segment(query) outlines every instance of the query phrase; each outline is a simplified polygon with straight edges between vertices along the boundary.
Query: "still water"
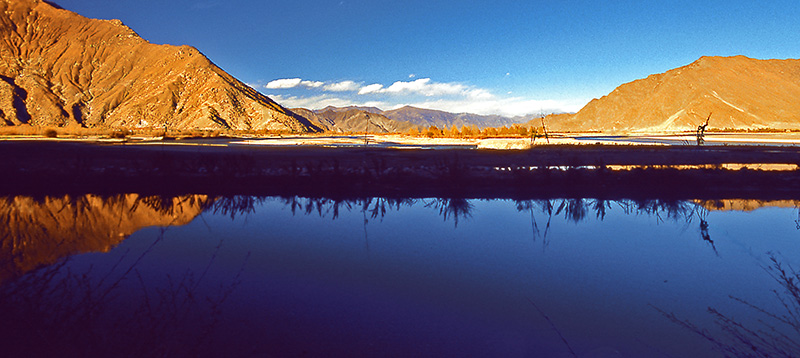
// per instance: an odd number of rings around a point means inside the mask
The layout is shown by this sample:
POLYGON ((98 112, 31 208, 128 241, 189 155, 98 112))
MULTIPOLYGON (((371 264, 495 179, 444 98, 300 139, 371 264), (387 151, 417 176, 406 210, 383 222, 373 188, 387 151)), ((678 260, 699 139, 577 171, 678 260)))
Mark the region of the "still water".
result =
POLYGON ((169 198, 128 195, 109 197, 7 197, 0 203, 2 271, 0 286, 0 338, 10 356, 58 355, 312 357, 324 356, 573 357, 677 357, 734 355, 741 348, 798 354, 798 299, 785 292, 794 289, 776 269, 800 266, 800 222, 795 201, 762 202, 749 200, 691 201, 562 199, 524 201, 472 199, 363 199, 341 200, 288 197, 241 197, 215 198, 199 195, 169 198))

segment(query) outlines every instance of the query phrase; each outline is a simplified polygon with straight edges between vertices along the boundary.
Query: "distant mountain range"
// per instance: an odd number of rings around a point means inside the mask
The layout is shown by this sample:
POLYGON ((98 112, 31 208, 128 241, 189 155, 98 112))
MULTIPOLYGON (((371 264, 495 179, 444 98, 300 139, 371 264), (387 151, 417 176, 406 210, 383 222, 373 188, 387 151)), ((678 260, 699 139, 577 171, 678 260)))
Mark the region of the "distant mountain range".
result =
POLYGON ((326 132, 332 132, 336 133, 349 132, 390 133, 406 132, 413 128, 419 127, 411 122, 393 120, 381 114, 379 109, 373 108, 367 108, 365 109, 353 107, 340 108, 334 107, 327 107, 327 108, 315 111, 302 108, 291 109, 292 111, 307 119, 316 126, 322 129, 326 132))
POLYGON ((464 126, 474 126, 480 128, 509 126, 515 124, 521 124, 531 120, 534 116, 505 117, 497 115, 482 115, 466 113, 455 113, 407 106, 392 110, 385 111, 375 107, 360 107, 356 106, 340 107, 329 106, 319 110, 312 110, 301 108, 293 108, 292 111, 304 117, 317 126, 328 132, 361 132, 368 131, 373 133, 406 132, 412 128, 423 130, 433 126, 443 129, 448 129, 454 127, 460 129, 464 126), (366 125, 369 118, 370 124, 366 125))
POLYGON ((800 60, 759 60, 741 56, 730 57, 703 57, 688 65, 621 85, 608 95, 590 102, 576 114, 548 120, 550 129, 561 131, 645 132, 666 132, 694 130, 711 115, 708 128, 727 129, 800 129, 800 60))
POLYGON ((0 125, 79 126, 94 128, 112 128, 282 130, 296 132, 312 132, 320 130, 305 119, 291 112, 224 72, 193 47, 150 44, 118 20, 101 20, 89 19, 40 0, 0 0, 0 125))

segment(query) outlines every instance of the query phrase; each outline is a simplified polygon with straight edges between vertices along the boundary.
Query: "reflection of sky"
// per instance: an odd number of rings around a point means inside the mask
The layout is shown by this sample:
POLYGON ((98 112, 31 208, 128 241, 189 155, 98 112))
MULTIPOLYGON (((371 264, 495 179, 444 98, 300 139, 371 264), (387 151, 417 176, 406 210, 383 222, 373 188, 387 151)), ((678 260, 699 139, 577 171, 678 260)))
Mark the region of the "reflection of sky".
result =
MULTIPOLYGON (((560 201, 556 201, 547 238, 533 236, 530 210, 517 211, 514 201, 472 201, 471 217, 444 221, 435 207, 425 207, 424 202, 389 210, 384 219, 367 216, 366 233, 360 203, 340 210, 339 219, 300 212, 295 215, 280 201, 268 200, 251 214, 235 218, 206 213, 186 227, 170 228, 156 250, 148 255, 140 271, 154 279, 166 272, 179 272, 190 266, 199 272, 207 263, 220 239, 224 241, 209 276, 221 280, 235 276, 245 255, 250 254, 242 282, 225 310, 239 321, 228 332, 235 335, 256 334, 290 352, 309 338, 317 343, 303 349, 345 353, 356 341, 398 354, 451 353, 474 355, 520 352, 562 352, 564 346, 530 301, 544 311, 580 354, 613 350, 636 356, 661 351, 678 356, 695 354, 705 343, 660 315, 651 305, 711 328, 706 309, 710 305, 746 321, 753 312, 727 298, 731 294, 768 309, 778 309, 769 292, 775 284, 758 265, 767 265, 766 252, 779 252, 790 261, 800 249, 795 226, 796 209, 770 208, 747 212, 711 212, 706 216, 717 252, 701 238, 697 214, 690 221, 625 212, 612 201, 602 222, 589 210, 584 221, 576 223, 555 212, 560 201)), ((92 255, 95 260, 146 246, 157 229, 147 229, 136 234, 108 256, 92 255)), ((532 214, 542 234, 549 216, 535 205, 532 214)))

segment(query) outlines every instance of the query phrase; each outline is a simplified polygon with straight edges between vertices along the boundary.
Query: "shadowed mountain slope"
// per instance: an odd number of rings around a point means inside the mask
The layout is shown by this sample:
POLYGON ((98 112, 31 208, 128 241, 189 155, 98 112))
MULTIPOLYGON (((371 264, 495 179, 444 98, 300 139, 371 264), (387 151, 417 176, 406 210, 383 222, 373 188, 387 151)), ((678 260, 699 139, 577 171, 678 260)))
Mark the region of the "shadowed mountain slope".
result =
POLYGON ((548 124, 553 130, 568 131, 638 132, 666 132, 694 130, 711 114, 709 127, 720 129, 797 129, 800 125, 800 60, 759 60, 740 56, 730 57, 703 57, 688 65, 621 85, 609 94, 599 99, 594 99, 577 113, 567 118, 561 118, 548 124))
POLYGON ((258 130, 277 130, 299 132, 318 131, 315 126, 224 72, 193 47, 150 44, 118 20, 101 20, 89 19, 39 0, 0 0, 0 117, 0 125, 79 126, 94 128, 213 129, 258 130))
POLYGON ((521 117, 507 117, 496 115, 482 115, 467 113, 453 113, 435 110, 418 108, 410 106, 407 106, 396 109, 380 113, 391 119, 398 121, 406 121, 423 127, 436 126, 441 129, 455 127, 460 128, 463 126, 476 126, 481 129, 489 127, 500 127, 525 122, 533 116, 521 117))
POLYGON ((341 108, 329 107, 324 109, 314 111, 300 108, 291 110, 308 119, 310 122, 328 132, 359 132, 382 133, 392 133, 405 132, 418 126, 412 123, 403 121, 396 121, 374 111, 378 109, 362 109, 354 107, 341 108))

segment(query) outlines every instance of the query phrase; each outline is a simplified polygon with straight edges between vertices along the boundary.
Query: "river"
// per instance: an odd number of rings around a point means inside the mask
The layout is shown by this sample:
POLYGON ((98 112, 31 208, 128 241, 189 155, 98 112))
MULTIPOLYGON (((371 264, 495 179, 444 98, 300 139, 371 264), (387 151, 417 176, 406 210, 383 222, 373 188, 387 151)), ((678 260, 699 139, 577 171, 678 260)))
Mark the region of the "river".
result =
POLYGON ((442 198, 358 198, 339 200, 324 198, 184 195, 176 198, 123 194, 114 196, 5 197, 0 205, 3 272, 0 283, 0 336, 10 356, 71 355, 201 356, 570 357, 712 357, 744 347, 732 332, 757 332, 744 338, 761 350, 777 349, 764 342, 778 341, 795 354, 798 340, 797 316, 786 324, 776 319, 800 308, 800 301, 784 292, 789 288, 777 269, 800 266, 800 201, 716 200, 606 200, 583 198, 529 200, 442 198))

